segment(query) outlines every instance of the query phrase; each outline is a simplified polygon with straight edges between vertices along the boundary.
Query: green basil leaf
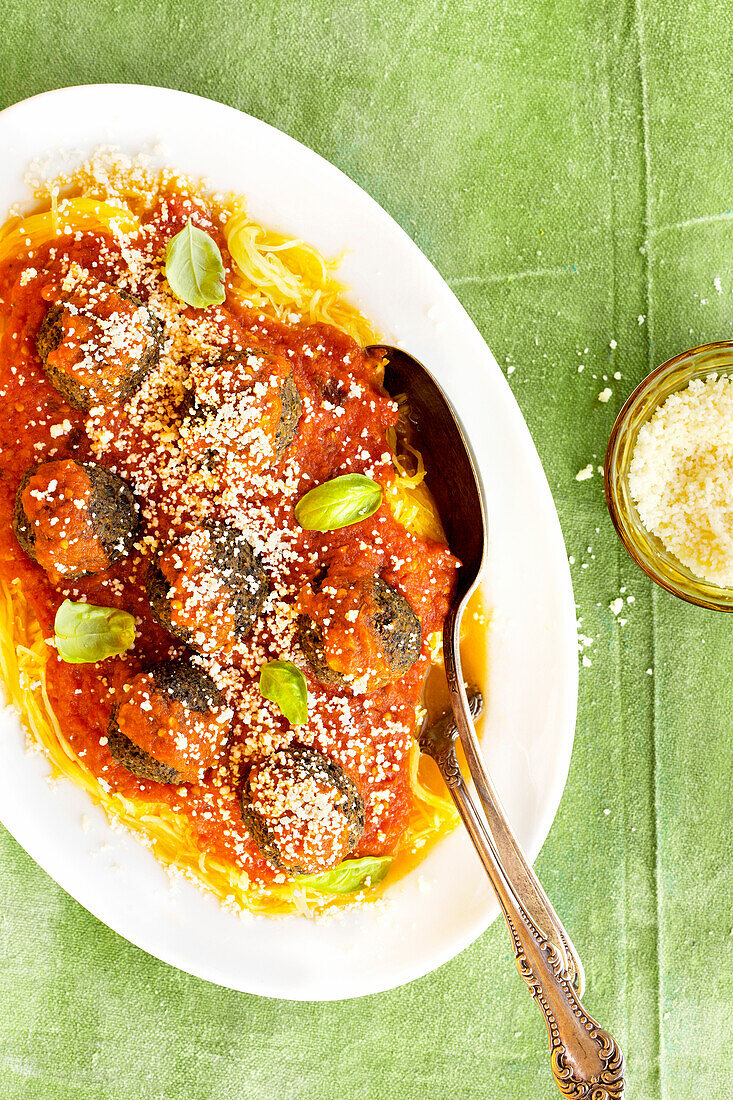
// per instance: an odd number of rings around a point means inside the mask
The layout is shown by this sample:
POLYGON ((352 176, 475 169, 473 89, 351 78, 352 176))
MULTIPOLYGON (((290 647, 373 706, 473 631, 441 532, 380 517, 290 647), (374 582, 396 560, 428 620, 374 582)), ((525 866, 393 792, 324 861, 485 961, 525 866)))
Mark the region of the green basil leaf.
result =
POLYGON ((317 531, 331 531, 354 524, 374 514, 381 505, 383 497, 382 487, 372 479, 360 474, 350 474, 337 477, 314 488, 304 495, 295 507, 295 519, 303 529, 317 531))
POLYGON ((132 615, 122 610, 85 603, 76 603, 67 599, 59 606, 54 623, 56 648, 62 660, 68 663, 94 663, 124 652, 133 645, 135 638, 135 621, 132 615))
POLYGON ((168 242, 165 273, 172 290, 176 296, 194 308, 202 308, 223 303, 225 299, 224 281, 225 275, 221 253, 216 243, 210 236, 194 226, 189 218, 185 228, 168 242))
POLYGON ((323 893, 344 894, 354 893, 367 884, 376 885, 384 879, 394 858, 390 856, 377 857, 369 856, 345 861, 328 871, 312 875, 298 875, 293 878, 297 884, 323 893))
POLYGON ((295 726, 307 723, 308 717, 308 697, 306 680, 302 671, 289 661, 275 660, 263 666, 260 674, 259 689, 262 696, 276 704, 290 724, 295 726))

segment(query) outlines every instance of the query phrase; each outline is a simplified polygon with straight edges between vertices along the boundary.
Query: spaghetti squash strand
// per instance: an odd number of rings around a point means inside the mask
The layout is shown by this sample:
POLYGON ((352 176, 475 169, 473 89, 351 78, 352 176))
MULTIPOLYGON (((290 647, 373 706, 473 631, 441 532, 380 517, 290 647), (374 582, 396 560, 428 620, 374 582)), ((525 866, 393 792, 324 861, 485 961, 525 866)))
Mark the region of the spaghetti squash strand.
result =
POLYGON ((377 341, 377 334, 373 328, 344 298, 346 289, 332 274, 340 261, 328 262, 315 248, 298 239, 292 239, 264 228, 251 221, 244 206, 241 202, 225 227, 227 245, 234 264, 240 291, 245 298, 266 304, 277 318, 297 313, 310 323, 321 322, 339 327, 364 346, 377 341))

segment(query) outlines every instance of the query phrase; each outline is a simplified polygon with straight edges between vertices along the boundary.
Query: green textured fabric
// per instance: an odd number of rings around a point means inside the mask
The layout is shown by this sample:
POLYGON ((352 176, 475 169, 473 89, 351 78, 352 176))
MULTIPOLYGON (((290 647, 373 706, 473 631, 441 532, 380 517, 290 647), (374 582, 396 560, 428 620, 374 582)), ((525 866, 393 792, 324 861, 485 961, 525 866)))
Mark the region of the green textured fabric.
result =
MULTIPOLYGON (((627 1053, 631 1096, 644 1100, 729 1096, 733 1088, 731 862, 732 620, 676 601, 647 583, 621 551, 605 511, 600 476, 576 482, 579 469, 600 462, 615 414, 634 384, 655 364, 694 344, 730 336, 733 301, 733 161, 729 118, 733 76, 733 19, 728 5, 710 0, 516 0, 300 0, 225 0, 219 2, 5 0, 0 41, 0 106, 66 84, 113 81, 161 84, 203 94, 259 116, 314 148, 349 174, 397 218, 455 289, 507 372, 545 464, 566 537, 590 666, 582 668, 577 737, 566 794, 537 866, 582 953, 589 974, 588 1008, 616 1034, 627 1053), (635 599, 616 617, 608 606, 625 589, 635 599), (596 398, 606 385, 614 391, 607 404, 596 398)), ((450 964, 408 987, 356 1002, 312 1006, 268 1001, 221 990, 156 962, 99 924, 60 889, 0 829, 0 1097, 97 1100, 319 1098, 537 1098, 555 1095, 548 1073, 544 1025, 514 971, 506 931, 500 923, 450 964)))

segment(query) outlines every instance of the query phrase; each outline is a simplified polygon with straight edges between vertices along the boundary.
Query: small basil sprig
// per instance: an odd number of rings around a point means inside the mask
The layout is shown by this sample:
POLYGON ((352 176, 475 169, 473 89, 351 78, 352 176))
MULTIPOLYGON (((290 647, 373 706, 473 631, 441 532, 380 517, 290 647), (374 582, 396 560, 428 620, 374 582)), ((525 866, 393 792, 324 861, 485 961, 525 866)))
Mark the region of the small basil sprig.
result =
POLYGON ((125 652, 133 645, 135 638, 135 621, 132 615, 122 610, 85 603, 76 603, 67 599, 60 606, 56 614, 54 626, 56 648, 62 660, 67 663, 94 663, 125 652))
POLYGON ((345 861, 328 871, 312 875, 298 875, 293 878, 297 884, 323 893, 344 894, 354 893, 363 887, 368 879, 370 885, 376 885, 384 879, 394 858, 390 856, 377 857, 369 856, 345 861))
POLYGON ((215 241, 207 234, 193 225, 189 218, 185 228, 169 241, 167 248, 165 273, 174 294, 189 305, 198 309, 223 303, 225 299, 224 281, 225 275, 221 253, 215 241))
POLYGON ((295 507, 295 519, 303 529, 317 531, 331 531, 354 524, 373 515, 381 505, 383 497, 382 487, 372 479, 360 474, 350 474, 337 477, 314 488, 304 495, 295 507))
POLYGON ((308 723, 308 699, 307 686, 304 674, 291 661, 275 660, 263 666, 260 673, 259 689, 262 696, 276 704, 289 723, 294 726, 308 723))

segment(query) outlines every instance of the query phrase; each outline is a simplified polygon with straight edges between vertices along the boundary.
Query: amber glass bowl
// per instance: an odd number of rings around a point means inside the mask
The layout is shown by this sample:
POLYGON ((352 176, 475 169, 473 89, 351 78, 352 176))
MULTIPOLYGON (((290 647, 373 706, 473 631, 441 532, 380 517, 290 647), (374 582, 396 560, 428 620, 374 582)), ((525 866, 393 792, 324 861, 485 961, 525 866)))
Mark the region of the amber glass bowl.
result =
POLYGON ((646 530, 642 523, 629 489, 628 474, 632 456, 640 429, 652 416, 654 412, 673 392, 683 389, 694 379, 733 373, 733 342, 719 342, 698 347, 682 353, 652 371, 637 387, 626 402, 613 427, 606 454, 604 476, 605 494, 610 515, 622 542, 631 557, 647 576, 663 588, 682 599, 706 608, 722 611, 733 611, 733 588, 721 587, 696 576, 664 547, 660 539, 646 530))

